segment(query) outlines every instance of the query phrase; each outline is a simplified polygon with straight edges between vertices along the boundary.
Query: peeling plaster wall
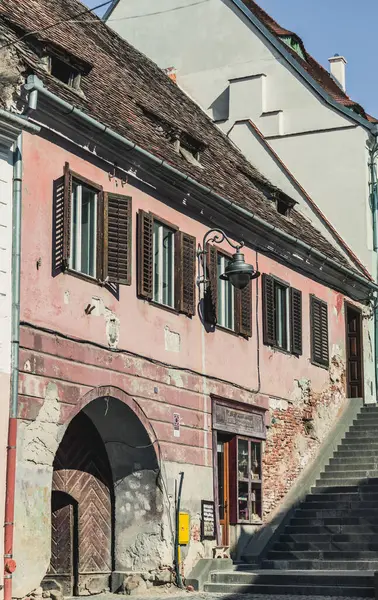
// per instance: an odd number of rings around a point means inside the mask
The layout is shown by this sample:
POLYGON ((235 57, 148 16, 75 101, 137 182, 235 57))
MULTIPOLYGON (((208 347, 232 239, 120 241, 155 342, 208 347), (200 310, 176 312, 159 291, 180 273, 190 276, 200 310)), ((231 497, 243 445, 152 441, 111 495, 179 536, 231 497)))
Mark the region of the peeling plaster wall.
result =
POLYGON ((15 526, 14 554, 17 564, 17 569, 13 577, 13 596, 18 598, 23 596, 38 586, 49 564, 51 548, 51 496, 52 466, 62 433, 59 424, 61 406, 59 402, 57 385, 51 382, 46 385, 43 402, 34 421, 20 421, 18 435, 16 481, 15 526))

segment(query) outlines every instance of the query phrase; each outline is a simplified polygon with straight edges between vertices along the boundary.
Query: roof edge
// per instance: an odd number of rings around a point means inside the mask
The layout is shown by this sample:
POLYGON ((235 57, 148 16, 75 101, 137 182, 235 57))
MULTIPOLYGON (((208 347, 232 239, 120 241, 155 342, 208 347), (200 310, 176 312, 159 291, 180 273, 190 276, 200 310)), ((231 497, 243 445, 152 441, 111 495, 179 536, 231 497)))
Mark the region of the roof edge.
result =
MULTIPOLYGON (((268 29, 252 12, 244 3, 243 0, 230 0, 252 23, 285 59, 298 74, 329 104, 334 108, 346 116, 355 121, 370 131, 374 124, 367 119, 348 109, 331 97, 303 68, 291 55, 279 41, 271 33, 268 29)), ((114 0, 117 4, 121 0, 114 0)))
POLYGON ((347 276, 347 277, 369 289, 378 292, 378 286, 369 278, 365 277, 341 264, 336 260, 319 251, 297 237, 293 236, 232 201, 220 195, 212 188, 206 187, 188 175, 170 165, 166 160, 159 158, 97 120, 45 88, 42 81, 34 75, 28 77, 28 83, 24 86, 27 92, 36 91, 46 98, 46 100, 62 110, 65 117, 71 116, 82 121, 87 127, 91 127, 104 135, 125 146, 130 151, 134 151, 155 165, 168 171, 172 177, 176 177, 182 182, 189 184, 205 195, 222 204, 224 208, 235 212, 241 217, 261 228, 273 236, 277 236, 284 243, 292 245, 328 265, 332 269, 347 276))

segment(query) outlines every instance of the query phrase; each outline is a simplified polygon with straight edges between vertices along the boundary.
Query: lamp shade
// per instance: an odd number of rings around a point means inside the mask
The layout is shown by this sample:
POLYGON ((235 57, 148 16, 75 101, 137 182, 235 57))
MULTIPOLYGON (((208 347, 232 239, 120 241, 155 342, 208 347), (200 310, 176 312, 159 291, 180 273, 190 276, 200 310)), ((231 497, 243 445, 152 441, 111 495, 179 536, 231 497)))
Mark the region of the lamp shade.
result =
POLYGON ((245 262, 244 256, 238 248, 237 250, 228 264, 224 273, 220 275, 220 279, 228 281, 237 289, 243 290, 251 280, 260 276, 259 272, 255 270, 253 266, 245 262))

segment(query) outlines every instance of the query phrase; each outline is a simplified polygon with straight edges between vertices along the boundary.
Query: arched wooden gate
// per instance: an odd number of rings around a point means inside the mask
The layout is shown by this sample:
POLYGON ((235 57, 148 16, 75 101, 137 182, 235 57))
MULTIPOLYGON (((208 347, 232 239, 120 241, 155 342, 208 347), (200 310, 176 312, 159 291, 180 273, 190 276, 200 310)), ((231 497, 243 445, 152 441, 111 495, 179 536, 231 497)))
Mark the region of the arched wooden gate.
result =
POLYGON ((61 585, 64 595, 98 593, 109 587, 109 577, 112 571, 113 491, 112 475, 105 447, 102 439, 92 421, 81 411, 69 425, 57 452, 53 466, 52 505, 52 539, 51 560, 46 579, 54 579, 61 585))

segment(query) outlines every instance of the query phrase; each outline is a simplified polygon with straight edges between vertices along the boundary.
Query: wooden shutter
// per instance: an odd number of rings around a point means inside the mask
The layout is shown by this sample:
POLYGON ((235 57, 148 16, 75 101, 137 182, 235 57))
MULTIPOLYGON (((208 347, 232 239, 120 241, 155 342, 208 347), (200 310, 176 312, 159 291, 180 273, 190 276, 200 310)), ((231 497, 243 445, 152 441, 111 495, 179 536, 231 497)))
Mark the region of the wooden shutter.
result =
POLYGON ((150 300, 153 298, 153 217, 150 213, 140 210, 138 214, 138 295, 143 298, 150 300))
POLYGON ((302 355, 302 295, 301 291, 294 288, 290 288, 290 317, 291 339, 291 353, 298 355, 302 355))
POLYGON ((175 235, 175 304, 178 311, 192 317, 196 313, 196 308, 195 304, 196 300, 195 288, 196 282, 196 238, 178 230, 175 235))
POLYGON ((273 278, 263 273, 262 278, 263 293, 262 296, 263 301, 262 305, 263 313, 263 340, 266 345, 276 345, 276 334, 275 311, 274 284, 273 278))
POLYGON ((252 337, 252 282, 250 281, 247 287, 242 290, 234 289, 235 297, 235 322, 236 326, 235 328, 236 332, 243 336, 248 337, 252 337))
POLYGON ((72 174, 68 162, 66 162, 64 168, 64 189, 63 212, 63 268, 69 268, 70 250, 71 226, 71 216, 72 194, 72 174))
POLYGON ((215 326, 217 322, 218 290, 217 258, 217 250, 214 245, 207 244, 207 250, 205 258, 207 267, 207 275, 208 281, 205 285, 204 302, 204 317, 205 321, 215 326))
POLYGON ((329 365, 328 329, 328 307, 326 303, 311 295, 310 303, 311 339, 311 359, 314 363, 325 366, 329 365))
POLYGON ((131 253, 132 231, 132 201, 131 197, 116 194, 104 193, 104 229, 105 233, 103 247, 104 264, 103 277, 111 283, 127 285, 131 285, 131 253))

